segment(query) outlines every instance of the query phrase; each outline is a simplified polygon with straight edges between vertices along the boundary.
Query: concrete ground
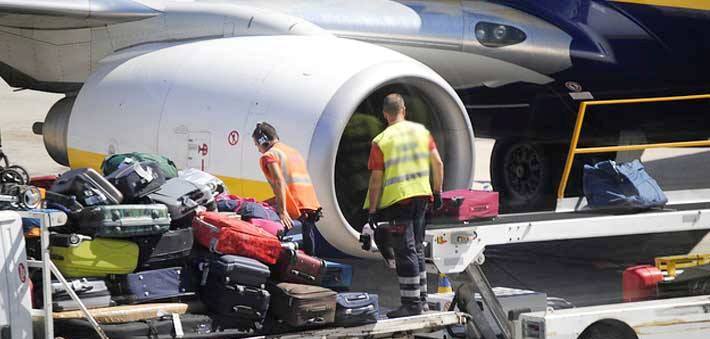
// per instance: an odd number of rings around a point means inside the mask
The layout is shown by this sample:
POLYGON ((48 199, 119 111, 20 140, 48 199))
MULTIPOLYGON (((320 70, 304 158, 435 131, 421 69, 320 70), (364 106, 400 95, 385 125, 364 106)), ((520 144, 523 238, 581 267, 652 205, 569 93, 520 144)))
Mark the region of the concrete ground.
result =
MULTIPOLYGON (((686 253, 699 243, 695 251, 705 251, 710 241, 700 241, 705 232, 690 233, 637 237, 621 239, 598 239, 589 241, 559 243, 537 244, 521 246, 502 246, 488 250, 485 268, 493 285, 533 289, 569 299, 579 305, 585 305, 620 301, 621 273, 625 267, 648 257, 643 254, 661 252, 671 254, 686 253), (573 255, 567 252, 571 248, 584 248, 587 255, 579 257, 579 250, 573 255), (595 259, 595 254, 602 252, 613 255, 595 259)), ((12 92, 4 83, 0 82, 0 130, 2 134, 2 147, 12 162, 25 166, 32 175, 59 173, 66 169, 57 164, 46 154, 41 137, 31 133, 32 122, 42 121, 47 111, 62 96, 31 91, 12 92)), ((698 187, 710 187, 710 178, 706 173, 710 165, 710 150, 697 148, 682 150, 659 150, 647 151, 642 158, 651 174, 656 178, 664 189, 684 189, 698 187)), ((397 296, 395 274, 387 271, 379 264, 353 261, 356 266, 356 285, 362 289, 379 291, 385 304, 396 304, 397 296)), ((492 140, 478 140, 476 144, 476 186, 481 186, 490 181, 488 169, 490 153, 493 145, 492 140)))

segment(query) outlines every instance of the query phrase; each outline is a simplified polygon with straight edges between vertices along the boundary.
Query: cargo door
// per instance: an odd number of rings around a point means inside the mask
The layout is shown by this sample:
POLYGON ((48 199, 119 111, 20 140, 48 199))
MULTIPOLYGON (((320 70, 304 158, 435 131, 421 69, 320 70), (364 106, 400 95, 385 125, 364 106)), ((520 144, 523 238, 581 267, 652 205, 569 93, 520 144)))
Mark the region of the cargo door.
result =
POLYGON ((210 157, 211 149, 210 136, 210 132, 190 132, 187 137, 186 144, 187 149, 186 156, 186 168, 196 168, 205 171, 209 171, 210 157))

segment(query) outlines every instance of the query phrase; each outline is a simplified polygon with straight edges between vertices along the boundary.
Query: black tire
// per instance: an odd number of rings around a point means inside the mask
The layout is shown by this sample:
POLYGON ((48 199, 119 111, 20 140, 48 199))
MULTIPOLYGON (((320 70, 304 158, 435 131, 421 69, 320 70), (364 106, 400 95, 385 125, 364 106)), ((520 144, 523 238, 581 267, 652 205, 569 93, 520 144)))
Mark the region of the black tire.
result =
POLYGON ((584 330, 578 339, 637 339, 637 336, 626 326, 620 323, 616 324, 604 322, 598 322, 584 330))
POLYGON ((555 193, 558 183, 564 159, 562 147, 558 145, 537 143, 525 140, 511 139, 496 140, 492 154, 490 172, 493 188, 500 193, 501 213, 515 213, 555 209, 555 193))

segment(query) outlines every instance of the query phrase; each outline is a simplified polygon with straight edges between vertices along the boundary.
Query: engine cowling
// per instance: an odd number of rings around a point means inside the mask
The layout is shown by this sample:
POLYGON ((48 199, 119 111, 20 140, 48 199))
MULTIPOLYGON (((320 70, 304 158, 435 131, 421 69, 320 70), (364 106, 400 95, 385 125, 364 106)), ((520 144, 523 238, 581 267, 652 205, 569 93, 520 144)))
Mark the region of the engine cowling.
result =
MULTIPOLYGON (((410 118, 428 125, 434 136, 445 163, 445 188, 470 187, 473 179, 474 157, 473 131, 464 107, 454 90, 436 73, 421 63, 394 51, 368 44, 334 37, 273 36, 269 37, 245 37, 201 41, 176 45, 145 46, 106 58, 86 82, 74 102, 65 132, 66 158, 71 167, 98 167, 106 154, 133 151, 157 152, 172 158, 179 167, 197 167, 220 176, 235 194, 267 199, 272 193, 258 166, 259 154, 250 137, 256 122, 267 121, 276 127, 282 141, 298 149, 306 159, 325 216, 318 224, 319 230, 328 242, 347 254, 364 257, 373 255, 361 250, 358 241, 359 229, 362 225, 364 191, 369 174, 366 167, 370 139, 384 127, 379 105, 387 92, 396 91, 405 94, 410 118)), ((48 147, 57 161, 63 160, 58 150, 60 137, 48 147)), ((45 124, 45 134, 53 125, 45 124)))

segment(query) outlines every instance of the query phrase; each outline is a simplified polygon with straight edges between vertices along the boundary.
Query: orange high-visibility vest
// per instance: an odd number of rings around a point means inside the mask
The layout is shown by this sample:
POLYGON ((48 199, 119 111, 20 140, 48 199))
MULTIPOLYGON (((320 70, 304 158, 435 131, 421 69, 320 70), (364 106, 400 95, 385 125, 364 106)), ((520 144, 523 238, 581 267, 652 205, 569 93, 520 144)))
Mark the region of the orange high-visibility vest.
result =
MULTIPOLYGON (((272 155, 277 158, 283 176, 286 183, 286 210, 291 218, 297 218, 301 215, 303 210, 318 210, 320 206, 304 160, 297 150, 282 143, 278 142, 269 149, 263 156, 272 155)), ((272 184, 274 179, 268 169, 264 166, 264 162, 260 161, 261 168, 267 180, 272 184)))

